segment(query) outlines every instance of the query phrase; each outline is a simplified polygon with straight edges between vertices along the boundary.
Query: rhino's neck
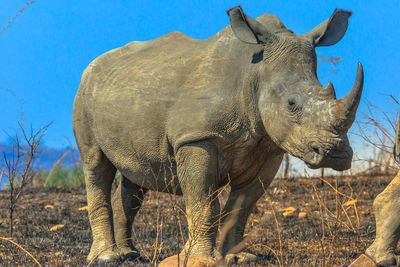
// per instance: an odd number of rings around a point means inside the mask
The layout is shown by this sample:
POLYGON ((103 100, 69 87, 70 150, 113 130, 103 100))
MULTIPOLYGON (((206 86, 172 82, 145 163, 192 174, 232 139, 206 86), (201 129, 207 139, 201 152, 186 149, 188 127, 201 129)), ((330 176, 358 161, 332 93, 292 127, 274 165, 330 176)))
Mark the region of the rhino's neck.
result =
POLYGON ((240 86, 239 93, 237 99, 237 103, 241 110, 241 114, 244 114, 245 118, 248 122, 249 129, 251 136, 255 136, 262 137, 266 136, 267 134, 263 125, 261 117, 258 106, 259 75, 257 65, 250 65, 243 76, 243 79, 240 86))
POLYGON ((237 136, 237 140, 231 140, 235 143, 234 146, 240 146, 244 143, 257 142, 263 138, 268 144, 271 139, 266 132, 259 112, 258 103, 260 79, 260 73, 263 62, 263 46, 259 45, 247 44, 237 39, 233 34, 229 25, 214 37, 213 57, 218 58, 224 55, 226 71, 229 75, 229 80, 225 80, 223 86, 225 94, 235 94, 233 106, 233 110, 238 110, 238 122, 242 127, 241 135, 237 136))
POLYGON ((240 82, 237 96, 236 101, 238 106, 240 110, 240 114, 243 114, 247 131, 249 131, 246 134, 257 142, 258 140, 262 139, 271 146, 271 150, 278 149, 279 147, 268 134, 264 126, 259 108, 259 98, 263 90, 265 90, 262 85, 261 78, 262 80, 261 73, 265 74, 260 62, 256 64, 249 64, 246 68, 242 77, 242 81, 240 82))

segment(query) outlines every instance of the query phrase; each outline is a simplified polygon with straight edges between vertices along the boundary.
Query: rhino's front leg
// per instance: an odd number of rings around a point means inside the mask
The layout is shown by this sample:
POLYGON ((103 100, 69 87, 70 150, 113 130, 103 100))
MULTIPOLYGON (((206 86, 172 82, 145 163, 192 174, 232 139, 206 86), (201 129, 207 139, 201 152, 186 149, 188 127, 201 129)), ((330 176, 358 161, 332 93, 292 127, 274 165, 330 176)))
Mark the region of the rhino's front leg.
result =
POLYGON ((204 141, 185 145, 179 148, 176 156, 178 177, 183 196, 185 202, 189 231, 189 238, 182 252, 184 254, 199 255, 207 257, 214 257, 214 253, 218 221, 219 203, 215 195, 216 181, 218 175, 217 151, 214 145, 208 141, 204 141))
POLYGON ((224 225, 228 222, 232 227, 228 231, 222 243, 221 252, 222 256, 225 256, 229 263, 233 261, 240 263, 242 263, 256 259, 256 256, 247 252, 241 252, 234 255, 230 253, 231 249, 243 240, 243 236, 247 220, 251 212, 252 208, 260 197, 264 194, 265 190, 269 185, 275 176, 282 161, 283 153, 279 151, 269 157, 252 181, 252 182, 244 186, 236 185, 231 185, 231 192, 223 212, 224 216, 223 221, 224 225))
POLYGON ((140 256, 138 250, 133 246, 131 237, 132 229, 132 224, 136 215, 140 208, 143 200, 144 195, 147 190, 129 181, 126 177, 122 177, 121 182, 113 196, 112 201, 114 235, 118 250, 123 259, 134 259, 140 256))
POLYGON ((400 263, 394 253, 400 236, 400 171, 398 174, 385 189, 385 190, 376 197, 374 201, 374 208, 376 224, 376 237, 372 245, 366 250, 366 254, 370 257, 380 266, 395 266, 400 263))

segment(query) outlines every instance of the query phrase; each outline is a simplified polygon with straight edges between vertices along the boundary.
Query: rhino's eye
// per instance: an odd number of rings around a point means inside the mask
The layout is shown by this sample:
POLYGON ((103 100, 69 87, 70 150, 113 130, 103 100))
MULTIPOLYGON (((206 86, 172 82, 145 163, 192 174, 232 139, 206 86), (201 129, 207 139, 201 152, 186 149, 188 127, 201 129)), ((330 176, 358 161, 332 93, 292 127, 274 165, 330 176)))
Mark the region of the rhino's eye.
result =
POLYGON ((296 101, 294 99, 290 99, 289 98, 288 103, 289 108, 294 107, 296 105, 296 101))
POLYGON ((300 103, 298 103, 297 99, 293 98, 289 98, 287 104, 288 111, 290 112, 290 116, 293 117, 293 118, 296 122, 299 121, 300 118, 302 114, 302 107, 300 103))
POLYGON ((301 108, 300 106, 294 98, 289 98, 288 101, 288 109, 293 112, 294 112, 300 109, 301 108))

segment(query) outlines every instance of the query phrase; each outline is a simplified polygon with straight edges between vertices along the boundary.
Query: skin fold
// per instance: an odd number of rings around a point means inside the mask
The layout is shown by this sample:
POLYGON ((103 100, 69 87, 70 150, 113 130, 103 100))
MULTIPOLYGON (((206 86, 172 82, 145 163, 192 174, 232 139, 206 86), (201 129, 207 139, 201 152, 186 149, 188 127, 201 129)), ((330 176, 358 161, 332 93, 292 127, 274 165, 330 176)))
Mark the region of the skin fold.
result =
MULTIPOLYGON (((252 208, 273 179, 280 166, 284 153, 289 153, 303 160, 312 168, 328 167, 337 170, 345 170, 351 167, 352 151, 346 134, 354 120, 363 87, 363 69, 359 63, 355 84, 343 99, 336 99, 333 84, 321 85, 316 75, 317 61, 315 47, 333 45, 345 35, 351 11, 335 10, 332 16, 305 35, 297 35, 287 29, 275 15, 265 14, 256 20, 244 14, 239 6, 228 11, 231 24, 209 39, 196 40, 176 31, 151 41, 130 43, 99 56, 85 70, 74 102, 73 126, 85 173, 89 217, 93 240, 88 262, 98 255, 97 261, 106 262, 126 257, 134 258, 140 256, 130 240, 132 223, 147 189, 183 195, 189 227, 189 240, 182 252, 214 258, 227 255, 232 248, 242 240, 246 222, 252 208), (234 208, 237 214, 219 252, 216 249, 217 225, 227 223, 226 214, 231 214, 234 208), (221 215, 216 190, 227 184, 231 187, 231 193, 221 215), (121 184, 111 199, 111 185, 117 169, 123 176, 121 184)), ((255 257, 251 253, 241 252, 235 255, 241 262, 255 257)))

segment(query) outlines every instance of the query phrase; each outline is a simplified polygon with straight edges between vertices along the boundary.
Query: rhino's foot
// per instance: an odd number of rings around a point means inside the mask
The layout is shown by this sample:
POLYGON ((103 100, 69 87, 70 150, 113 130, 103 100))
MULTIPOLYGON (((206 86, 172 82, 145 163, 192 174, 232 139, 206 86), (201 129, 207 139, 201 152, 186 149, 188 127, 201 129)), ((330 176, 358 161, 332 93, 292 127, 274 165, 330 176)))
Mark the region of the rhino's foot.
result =
POLYGON ((257 260, 257 256, 249 252, 248 252, 243 251, 236 254, 229 254, 225 256, 225 261, 228 265, 235 264, 248 264, 257 260))
POLYGON ((87 262, 90 263, 106 264, 107 263, 120 262, 121 258, 118 252, 114 250, 112 246, 104 246, 98 245, 95 243, 93 243, 89 254, 87 258, 87 262))
POLYGON ((387 250, 380 250, 375 247, 375 244, 373 244, 366 250, 365 254, 373 260, 374 260, 378 267, 379 266, 385 267, 394 266, 400 266, 400 257, 396 255, 392 252, 388 252, 387 250))
POLYGON ((90 263, 104 264, 119 263, 121 262, 121 258, 119 254, 111 251, 112 252, 107 252, 95 253, 97 254, 93 256, 89 254, 89 255, 87 258, 87 262, 90 263))
POLYGON ((124 263, 124 261, 133 261, 141 258, 139 251, 136 249, 134 248, 124 247, 118 249, 120 257, 124 263))
POLYGON ((189 239, 184 246, 184 247, 179 254, 182 255, 188 255, 201 256, 207 258, 211 258, 215 259, 215 248, 205 242, 200 242, 200 241, 192 243, 189 239))

